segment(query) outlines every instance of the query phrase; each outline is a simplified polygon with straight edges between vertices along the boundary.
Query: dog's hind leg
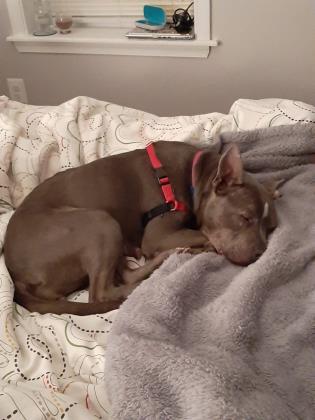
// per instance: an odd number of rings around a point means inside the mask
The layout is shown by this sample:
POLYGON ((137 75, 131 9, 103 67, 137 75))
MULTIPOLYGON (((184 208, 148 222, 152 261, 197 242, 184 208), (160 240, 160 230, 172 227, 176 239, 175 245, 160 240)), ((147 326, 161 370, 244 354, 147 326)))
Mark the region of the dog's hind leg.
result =
POLYGON ((68 207, 44 211, 24 213, 18 211, 12 216, 17 219, 13 227, 8 227, 10 235, 6 240, 5 249, 7 266, 15 283, 15 300, 30 310, 38 311, 42 313, 50 312, 59 313, 72 313, 80 315, 104 312, 117 308, 121 303, 127 291, 116 293, 117 299, 113 298, 106 292, 119 282, 119 268, 124 262, 124 251, 122 234, 119 223, 103 210, 85 209, 68 207), (86 287, 89 284, 90 303, 67 302, 64 298, 71 293, 86 287))

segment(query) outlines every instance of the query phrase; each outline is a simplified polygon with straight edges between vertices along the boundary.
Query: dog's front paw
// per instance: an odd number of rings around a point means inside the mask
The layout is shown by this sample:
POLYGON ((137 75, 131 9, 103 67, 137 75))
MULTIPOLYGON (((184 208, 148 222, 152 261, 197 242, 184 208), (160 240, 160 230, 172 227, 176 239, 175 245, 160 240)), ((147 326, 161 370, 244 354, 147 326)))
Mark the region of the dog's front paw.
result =
POLYGON ((205 252, 216 252, 215 248, 209 243, 202 247, 191 248, 187 248, 185 252, 190 254, 195 255, 205 252))
POLYGON ((179 253, 190 253, 191 248, 189 247, 178 247, 174 249, 174 252, 179 253))

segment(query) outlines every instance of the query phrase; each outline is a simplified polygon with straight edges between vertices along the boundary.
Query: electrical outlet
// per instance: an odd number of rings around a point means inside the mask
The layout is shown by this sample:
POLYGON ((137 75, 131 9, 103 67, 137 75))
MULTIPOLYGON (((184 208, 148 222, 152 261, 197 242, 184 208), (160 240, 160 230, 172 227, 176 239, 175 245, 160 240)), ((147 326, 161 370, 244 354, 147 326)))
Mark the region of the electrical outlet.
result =
POLYGON ((15 78, 7 78, 7 83, 9 91, 9 95, 11 100, 19 102, 26 103, 28 102, 27 97, 26 89, 25 87, 24 80, 23 79, 15 78))

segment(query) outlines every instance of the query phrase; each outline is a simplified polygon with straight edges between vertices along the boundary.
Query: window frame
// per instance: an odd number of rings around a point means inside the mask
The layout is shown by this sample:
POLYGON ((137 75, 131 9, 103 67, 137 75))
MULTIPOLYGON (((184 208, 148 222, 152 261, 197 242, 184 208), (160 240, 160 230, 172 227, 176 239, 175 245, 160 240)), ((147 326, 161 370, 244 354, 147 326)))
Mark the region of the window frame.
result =
POLYGON ((186 57, 207 58, 211 47, 219 45, 216 40, 211 40, 210 33, 210 0, 195 0, 194 5, 195 26, 196 38, 193 40, 161 40, 154 39, 150 40, 132 39, 127 39, 124 35, 126 28, 95 28, 83 27, 78 28, 70 34, 65 36, 58 34, 46 37, 39 37, 33 36, 28 27, 27 21, 27 17, 24 12, 23 0, 6 0, 7 7, 12 30, 12 34, 7 37, 7 41, 13 42, 19 52, 88 54, 119 55, 148 56, 186 57))

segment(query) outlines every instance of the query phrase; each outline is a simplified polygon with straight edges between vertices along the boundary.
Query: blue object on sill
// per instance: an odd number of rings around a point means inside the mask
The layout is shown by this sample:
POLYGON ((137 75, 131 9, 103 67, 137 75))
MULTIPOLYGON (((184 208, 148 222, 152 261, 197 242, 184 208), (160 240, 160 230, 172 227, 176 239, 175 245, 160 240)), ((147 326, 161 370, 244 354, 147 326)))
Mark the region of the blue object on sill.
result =
POLYGON ((163 8, 155 6, 145 5, 143 9, 144 17, 144 19, 138 20, 135 22, 136 26, 144 29, 153 30, 163 29, 166 23, 166 14, 163 8))

